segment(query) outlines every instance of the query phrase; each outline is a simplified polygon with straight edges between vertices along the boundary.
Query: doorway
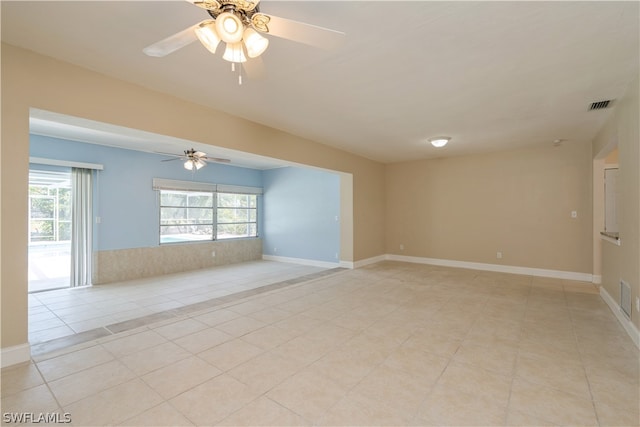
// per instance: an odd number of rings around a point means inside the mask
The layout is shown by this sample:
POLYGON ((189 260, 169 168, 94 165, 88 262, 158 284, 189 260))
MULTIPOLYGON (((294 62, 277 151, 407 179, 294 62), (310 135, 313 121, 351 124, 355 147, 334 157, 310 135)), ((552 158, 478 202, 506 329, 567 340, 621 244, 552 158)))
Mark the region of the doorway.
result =
POLYGON ((72 189, 71 180, 71 168, 47 167, 42 169, 29 169, 29 212, 28 285, 29 293, 62 288, 70 286, 71 258, 72 189))

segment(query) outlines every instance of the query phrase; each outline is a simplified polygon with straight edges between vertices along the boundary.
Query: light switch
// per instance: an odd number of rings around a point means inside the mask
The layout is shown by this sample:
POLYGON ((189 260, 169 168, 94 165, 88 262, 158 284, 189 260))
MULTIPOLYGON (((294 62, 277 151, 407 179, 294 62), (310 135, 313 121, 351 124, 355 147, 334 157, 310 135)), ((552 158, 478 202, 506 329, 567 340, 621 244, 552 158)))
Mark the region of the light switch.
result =
POLYGON ((571 217, 573 218, 577 218, 577 211, 573 210, 575 211, 571 211, 571 217))

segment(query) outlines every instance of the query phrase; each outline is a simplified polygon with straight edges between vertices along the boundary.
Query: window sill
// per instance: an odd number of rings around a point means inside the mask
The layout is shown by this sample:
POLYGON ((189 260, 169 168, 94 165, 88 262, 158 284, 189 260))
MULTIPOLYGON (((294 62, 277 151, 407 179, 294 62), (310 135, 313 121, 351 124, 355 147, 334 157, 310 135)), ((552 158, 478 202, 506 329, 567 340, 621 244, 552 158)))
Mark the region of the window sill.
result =
POLYGON ((194 240, 190 240, 167 242, 159 242, 159 246, 184 245, 200 244, 209 243, 230 241, 247 240, 261 239, 261 236, 244 236, 242 237, 232 237, 213 239, 194 240))
POLYGON ((621 241, 619 235, 619 233, 605 232, 600 232, 600 236, 602 240, 612 243, 618 246, 621 246, 621 241))

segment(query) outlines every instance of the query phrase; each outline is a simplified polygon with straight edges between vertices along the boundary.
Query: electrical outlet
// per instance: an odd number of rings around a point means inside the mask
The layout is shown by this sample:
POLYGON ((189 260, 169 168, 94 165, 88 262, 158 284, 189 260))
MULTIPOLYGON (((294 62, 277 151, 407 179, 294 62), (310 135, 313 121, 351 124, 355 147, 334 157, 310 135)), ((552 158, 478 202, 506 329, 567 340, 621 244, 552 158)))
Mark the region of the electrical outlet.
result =
POLYGON ((400 244, 399 248, 402 252, 404 249, 404 245, 402 244, 400 244))
POLYGON ((273 249, 274 254, 275 253, 277 253, 277 249, 275 246, 273 249))
POLYGON ((504 254, 500 251, 499 250, 496 254, 496 258, 498 259, 502 259, 503 255, 504 254))
POLYGON ((216 252, 214 251, 212 251, 211 254, 212 257, 216 257, 216 252))
POLYGON ((573 219, 577 218, 578 214, 577 215, 577 211, 573 210, 575 211, 571 211, 571 218, 575 218, 573 219))

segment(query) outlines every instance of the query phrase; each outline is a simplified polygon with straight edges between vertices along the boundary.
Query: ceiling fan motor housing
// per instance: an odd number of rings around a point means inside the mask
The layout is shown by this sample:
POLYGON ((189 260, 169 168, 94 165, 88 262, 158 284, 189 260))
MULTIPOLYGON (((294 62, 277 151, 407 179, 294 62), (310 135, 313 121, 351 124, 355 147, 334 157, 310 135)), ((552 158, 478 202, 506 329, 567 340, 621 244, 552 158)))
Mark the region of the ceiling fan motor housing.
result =
POLYGON ((233 1, 231 2, 220 2, 220 6, 217 8, 206 8, 207 12, 215 20, 221 14, 225 12, 231 13, 238 17, 245 27, 251 27, 258 31, 266 33, 268 32, 267 24, 270 18, 267 15, 260 13, 259 4, 245 1, 233 1))

